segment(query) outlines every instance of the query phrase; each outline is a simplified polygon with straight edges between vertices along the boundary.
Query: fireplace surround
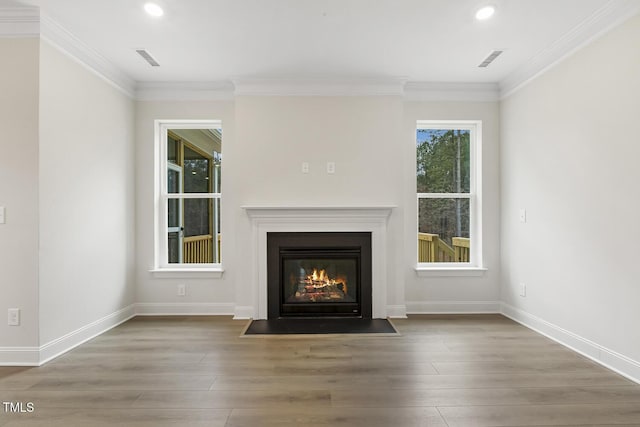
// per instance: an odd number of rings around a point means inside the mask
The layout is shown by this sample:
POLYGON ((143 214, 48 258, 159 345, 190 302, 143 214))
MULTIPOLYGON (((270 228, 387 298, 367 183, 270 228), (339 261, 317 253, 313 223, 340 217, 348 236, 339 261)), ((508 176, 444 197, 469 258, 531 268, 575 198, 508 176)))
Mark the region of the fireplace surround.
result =
POLYGON ((276 232, 371 232, 372 281, 372 318, 377 319, 392 317, 403 317, 405 313, 404 306, 390 305, 387 299, 390 290, 398 301, 403 301, 403 288, 396 286, 388 290, 387 281, 388 270, 387 243, 387 221, 395 206, 279 206, 245 205, 241 208, 246 212, 251 225, 252 250, 247 254, 250 282, 247 289, 251 292, 238 300, 235 311, 235 318, 268 319, 267 288, 267 233, 276 232))
POLYGON ((372 294, 371 279, 371 232, 269 232, 267 236, 267 258, 268 318, 273 319, 289 317, 357 317, 367 319, 372 318, 371 299, 372 294))

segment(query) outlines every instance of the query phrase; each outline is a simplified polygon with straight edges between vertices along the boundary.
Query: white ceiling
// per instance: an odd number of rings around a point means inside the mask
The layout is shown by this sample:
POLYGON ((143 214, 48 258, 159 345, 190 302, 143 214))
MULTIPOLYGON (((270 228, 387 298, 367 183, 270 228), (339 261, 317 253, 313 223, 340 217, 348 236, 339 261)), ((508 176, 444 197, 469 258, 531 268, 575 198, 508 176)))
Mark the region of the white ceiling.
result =
POLYGON ((166 11, 162 18, 153 18, 145 14, 143 7, 145 0, 14 0, 24 5, 40 7, 42 15, 54 21, 133 80, 140 82, 212 82, 251 78, 400 78, 415 82, 451 82, 500 83, 516 78, 526 70, 543 67, 550 61, 572 49, 638 10, 639 0, 231 0, 156 0, 166 11), (491 20, 482 22, 474 20, 475 9, 487 3, 497 5, 497 12, 491 20), (476 67, 494 48, 506 50, 492 65, 485 69, 476 67), (161 67, 151 67, 135 53, 135 48, 145 48, 156 58, 161 67))

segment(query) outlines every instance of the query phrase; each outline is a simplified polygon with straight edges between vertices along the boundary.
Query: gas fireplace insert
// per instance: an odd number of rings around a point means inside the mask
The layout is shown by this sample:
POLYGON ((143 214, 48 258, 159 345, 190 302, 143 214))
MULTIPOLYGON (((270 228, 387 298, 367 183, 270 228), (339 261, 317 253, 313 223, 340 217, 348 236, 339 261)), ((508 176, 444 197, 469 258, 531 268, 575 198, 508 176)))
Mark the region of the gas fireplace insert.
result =
POLYGON ((273 319, 291 317, 349 317, 372 318, 372 292, 371 233, 366 232, 267 232, 268 318, 273 319))

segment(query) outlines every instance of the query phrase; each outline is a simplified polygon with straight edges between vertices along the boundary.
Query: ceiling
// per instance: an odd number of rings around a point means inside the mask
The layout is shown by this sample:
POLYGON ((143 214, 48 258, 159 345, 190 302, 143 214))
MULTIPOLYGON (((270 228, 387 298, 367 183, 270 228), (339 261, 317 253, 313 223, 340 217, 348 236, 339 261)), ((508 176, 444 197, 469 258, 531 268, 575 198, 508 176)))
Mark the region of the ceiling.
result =
POLYGON ((228 0, 155 0, 164 8, 165 14, 159 18, 148 16, 143 9, 144 0, 0 0, 0 5, 13 3, 40 7, 42 15, 54 22, 135 82, 219 82, 258 78, 326 78, 331 79, 398 78, 412 82, 485 83, 510 83, 542 68, 640 8, 639 0, 228 0), (498 11, 488 22, 474 20, 474 12, 483 4, 494 4, 498 11), (494 48, 506 50, 488 67, 479 69, 479 65, 494 48), (159 63, 160 67, 151 67, 134 51, 144 47, 159 63))

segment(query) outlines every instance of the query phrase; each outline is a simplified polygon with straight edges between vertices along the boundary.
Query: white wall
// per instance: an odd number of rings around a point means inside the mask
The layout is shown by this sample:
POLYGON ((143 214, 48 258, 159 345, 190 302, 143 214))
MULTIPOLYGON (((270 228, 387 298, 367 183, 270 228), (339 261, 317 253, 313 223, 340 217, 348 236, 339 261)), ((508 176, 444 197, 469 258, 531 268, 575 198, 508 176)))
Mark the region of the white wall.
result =
MULTIPOLYGON (((318 96, 268 97, 243 96, 236 99, 236 158, 234 174, 239 205, 306 206, 323 206, 396 205, 388 221, 387 238, 387 252, 392 258, 387 264, 387 305, 404 304, 404 285, 399 279, 396 260, 402 256, 403 207, 401 189, 403 184, 402 115, 402 100, 399 96, 329 97, 318 96), (326 162, 335 162, 335 173, 330 175, 326 171, 326 162), (309 162, 310 172, 303 175, 301 168, 303 162, 309 162)), ((252 306, 251 268, 243 268, 236 284, 236 301, 239 306, 252 306)), ((235 208, 239 216, 236 234, 241 256, 251 250, 250 222, 245 212, 235 208)))
POLYGON ((0 127, 2 134, 0 141, 0 206, 6 207, 6 224, 0 224, 0 347, 37 347, 38 343, 38 117, 38 71, 39 39, 0 38, 0 58, 12 58, 0 68, 0 127), (21 326, 7 326, 6 315, 8 308, 21 308, 21 326))
MULTIPOLYGON (((505 100, 501 110, 502 138, 501 159, 502 187, 502 296, 510 313, 524 318, 550 328, 549 332, 571 336, 596 358, 620 354, 640 362, 640 342, 636 328, 640 323, 640 278, 638 242, 640 238, 638 184, 640 180, 640 139, 635 128, 640 114, 640 17, 635 17, 556 66, 505 100), (518 222, 519 208, 527 209, 527 223, 518 222), (519 296, 518 283, 526 283, 527 297, 519 296)), ((640 363, 636 362, 636 378, 640 378, 640 363)))
POLYGON ((135 296, 134 273, 135 267, 134 234, 134 107, 131 99, 43 40, 41 45, 40 80, 40 280, 40 342, 42 346, 52 341, 133 304, 135 296))
POLYGON ((405 163, 406 176, 403 188, 406 211, 404 251, 406 255, 401 261, 407 292, 406 296, 409 313, 434 312, 494 312, 499 309, 500 289, 500 241, 499 152, 499 102, 406 102, 404 112, 404 130, 408 147, 405 163), (417 225, 415 138, 417 120, 482 120, 482 202, 483 264, 487 271, 476 277, 453 276, 447 277, 418 277, 414 269, 417 259, 417 245, 416 241, 417 225))
POLYGON ((202 102, 150 101, 137 103, 137 198, 138 300, 144 312, 179 312, 232 313, 235 305, 246 307, 253 305, 252 269, 247 262, 252 246, 250 221, 241 205, 396 205, 388 223, 387 305, 403 307, 406 302, 417 311, 470 311, 497 310, 499 297, 498 103, 405 102, 398 96, 323 97, 285 96, 239 96, 234 101, 202 102), (223 123, 222 245, 224 274, 222 279, 200 278, 187 275, 175 278, 158 277, 149 272, 153 265, 153 127, 155 119, 221 119, 223 123), (485 164, 483 178, 485 183, 484 216, 484 258, 489 271, 480 277, 454 278, 416 278, 415 128, 417 119, 478 119, 483 121, 485 164), (187 296, 177 297, 178 283, 187 284, 187 296), (336 174, 325 173, 328 160, 336 163, 336 174), (301 162, 310 163, 310 173, 302 174, 301 162))

